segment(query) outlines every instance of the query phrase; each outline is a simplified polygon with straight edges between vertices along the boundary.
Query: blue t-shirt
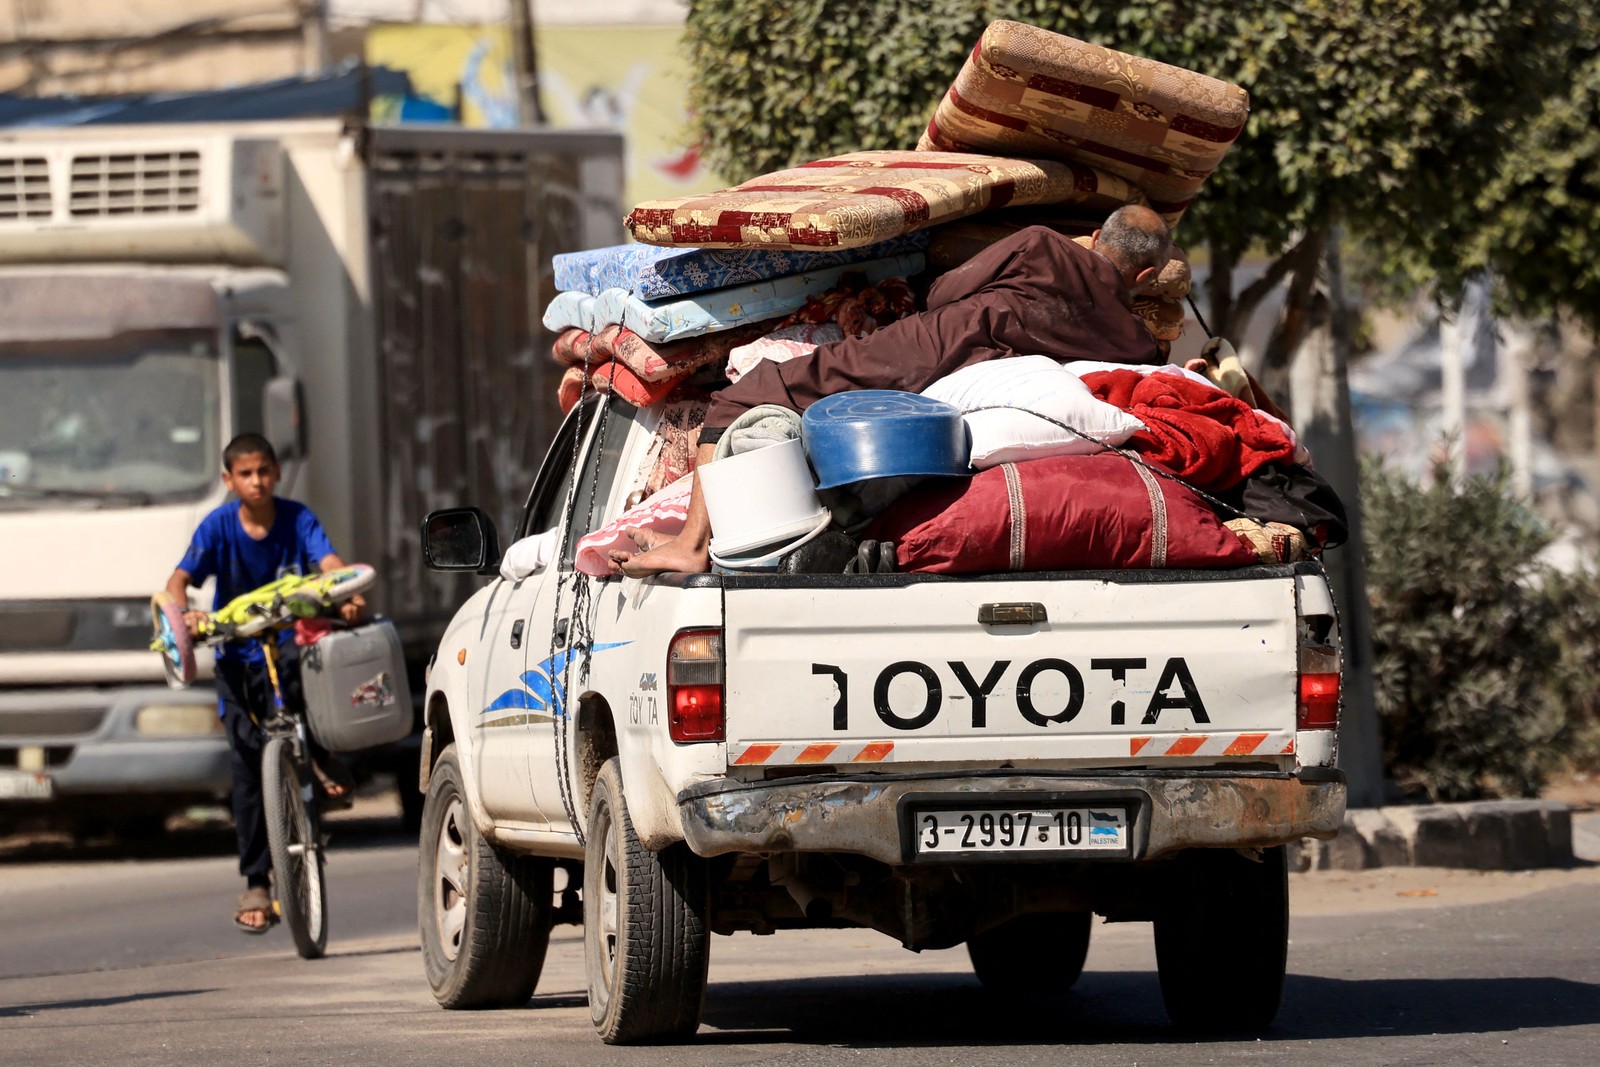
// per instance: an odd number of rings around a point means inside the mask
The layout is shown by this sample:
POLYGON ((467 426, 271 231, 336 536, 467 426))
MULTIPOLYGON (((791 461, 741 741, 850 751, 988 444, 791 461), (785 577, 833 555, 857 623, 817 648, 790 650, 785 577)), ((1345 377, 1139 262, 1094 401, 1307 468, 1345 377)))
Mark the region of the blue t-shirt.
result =
MULTIPOLYGON (((216 580, 213 611, 239 596, 288 574, 318 574, 321 560, 335 551, 314 512, 299 502, 274 497, 275 519, 265 538, 256 541, 244 529, 239 514, 239 502, 230 500, 209 513, 197 527, 187 551, 178 565, 197 585, 214 576, 216 580)), ((223 662, 256 662, 262 659, 257 641, 228 642, 218 650, 217 659, 223 662)))

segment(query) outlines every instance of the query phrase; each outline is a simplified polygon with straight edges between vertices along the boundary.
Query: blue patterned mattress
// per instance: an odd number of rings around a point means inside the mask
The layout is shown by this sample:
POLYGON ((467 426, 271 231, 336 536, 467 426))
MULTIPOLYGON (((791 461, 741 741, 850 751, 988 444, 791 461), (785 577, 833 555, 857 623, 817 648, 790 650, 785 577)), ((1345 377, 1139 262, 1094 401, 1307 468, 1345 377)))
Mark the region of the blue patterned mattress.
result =
POLYGON ((646 300, 692 294, 765 281, 846 264, 875 260, 926 250, 930 234, 922 230, 869 246, 820 252, 770 249, 686 249, 634 243, 553 256, 553 279, 559 290, 597 295, 609 289, 620 289, 646 300))
POLYGON ((545 327, 556 333, 573 327, 595 332, 611 325, 621 325, 651 343, 666 343, 784 316, 800 309, 808 298, 833 288, 844 273, 862 272, 873 285, 892 277, 906 277, 919 272, 925 263, 922 253, 908 254, 781 277, 777 279, 648 302, 618 287, 593 296, 579 292, 562 292, 551 302, 542 319, 545 327))

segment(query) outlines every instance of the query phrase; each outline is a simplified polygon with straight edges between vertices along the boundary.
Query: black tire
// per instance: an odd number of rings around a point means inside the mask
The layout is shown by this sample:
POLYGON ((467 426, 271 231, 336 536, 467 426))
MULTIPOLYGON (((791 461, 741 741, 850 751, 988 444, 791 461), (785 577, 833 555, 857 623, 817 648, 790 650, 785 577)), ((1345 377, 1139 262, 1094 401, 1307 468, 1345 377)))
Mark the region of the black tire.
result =
POLYGON ((1267 1028, 1278 1012, 1286 970, 1289 920, 1286 848, 1280 846, 1263 850, 1259 862, 1232 850, 1197 850, 1180 856, 1171 892, 1176 901, 1155 917, 1155 946, 1163 999, 1171 1022, 1184 1029, 1213 1032, 1243 1032, 1267 1028))
POLYGON ((709 893, 706 863, 680 842, 658 853, 647 848, 637 839, 624 803, 619 762, 614 758, 607 761, 596 780, 589 809, 583 891, 585 958, 591 1018, 602 1040, 609 1044, 630 1044, 686 1038, 698 1028, 705 994, 709 956, 709 893))
POLYGON ((553 861, 507 853, 486 842, 474 826, 466 802, 456 747, 449 745, 433 767, 421 818, 418 894, 418 913, 425 973, 436 1000, 444 1008, 464 1010, 518 1006, 528 1001, 537 985, 548 947, 553 909, 553 861))
POLYGON ((988 992, 1012 995, 1052 995, 1068 991, 1081 975, 1091 939, 1092 912, 1030 914, 1017 917, 969 939, 967 946, 974 973, 988 992))
POLYGON ((327 937, 327 915, 324 858, 320 835, 311 811, 310 787, 303 784, 290 742, 282 738, 269 739, 263 751, 262 788, 268 843, 273 869, 274 894, 281 917, 290 930, 299 956, 308 960, 322 957, 327 937))

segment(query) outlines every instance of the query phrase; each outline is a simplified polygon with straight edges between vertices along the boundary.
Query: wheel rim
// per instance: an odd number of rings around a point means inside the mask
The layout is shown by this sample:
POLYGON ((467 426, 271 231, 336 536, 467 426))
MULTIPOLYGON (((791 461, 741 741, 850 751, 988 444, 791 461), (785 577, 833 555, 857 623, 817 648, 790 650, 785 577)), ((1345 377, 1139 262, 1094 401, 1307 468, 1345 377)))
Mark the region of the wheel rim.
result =
POLYGON ((467 910, 466 886, 468 874, 467 838, 464 830, 465 808, 459 796, 452 796, 443 816, 434 852, 435 887, 434 900, 434 919, 440 950, 446 959, 453 962, 459 954, 467 910))
POLYGON ((622 896, 619 891, 619 853, 620 837, 616 823, 607 809, 603 825, 602 846, 603 857, 598 887, 599 891, 596 910, 599 923, 596 938, 597 958, 594 962, 598 965, 602 979, 600 991, 607 1003, 615 986, 619 964, 622 896))

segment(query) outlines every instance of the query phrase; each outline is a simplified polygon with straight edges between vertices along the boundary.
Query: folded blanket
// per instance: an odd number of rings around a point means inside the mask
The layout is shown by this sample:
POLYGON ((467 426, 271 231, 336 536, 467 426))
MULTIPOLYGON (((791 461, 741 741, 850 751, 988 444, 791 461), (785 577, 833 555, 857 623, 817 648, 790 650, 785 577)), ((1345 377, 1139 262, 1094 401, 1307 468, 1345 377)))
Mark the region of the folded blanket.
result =
POLYGON ((637 545, 625 531, 629 527, 647 529, 670 538, 681 531, 686 520, 693 479, 685 475, 599 529, 585 535, 577 542, 574 560, 574 568, 582 573, 603 578, 611 573, 608 553, 613 549, 622 549, 631 554, 637 551, 637 545))
POLYGON ((836 323, 801 323, 777 329, 746 344, 733 348, 729 354, 726 376, 730 382, 736 382, 754 366, 764 360, 780 363, 812 352, 820 345, 843 340, 845 335, 836 323))
POLYGON ((654 493, 695 469, 700 430, 703 424, 708 404, 707 398, 685 394, 672 394, 657 407, 661 416, 634 480, 629 486, 628 500, 632 501, 654 493))
POLYGON ((1137 416, 1146 426, 1132 435, 1126 444, 1147 461, 1209 491, 1230 488, 1266 464, 1291 461, 1296 447, 1281 422, 1209 384, 1199 384, 1184 376, 1161 373, 1142 375, 1134 371, 1122 370, 1084 374, 1082 380, 1096 397, 1137 416))
POLYGON ((679 248, 633 243, 553 256, 553 279, 558 290, 595 294, 618 287, 646 300, 710 291, 855 263, 923 251, 930 239, 925 231, 898 236, 873 245, 825 250, 679 248))

